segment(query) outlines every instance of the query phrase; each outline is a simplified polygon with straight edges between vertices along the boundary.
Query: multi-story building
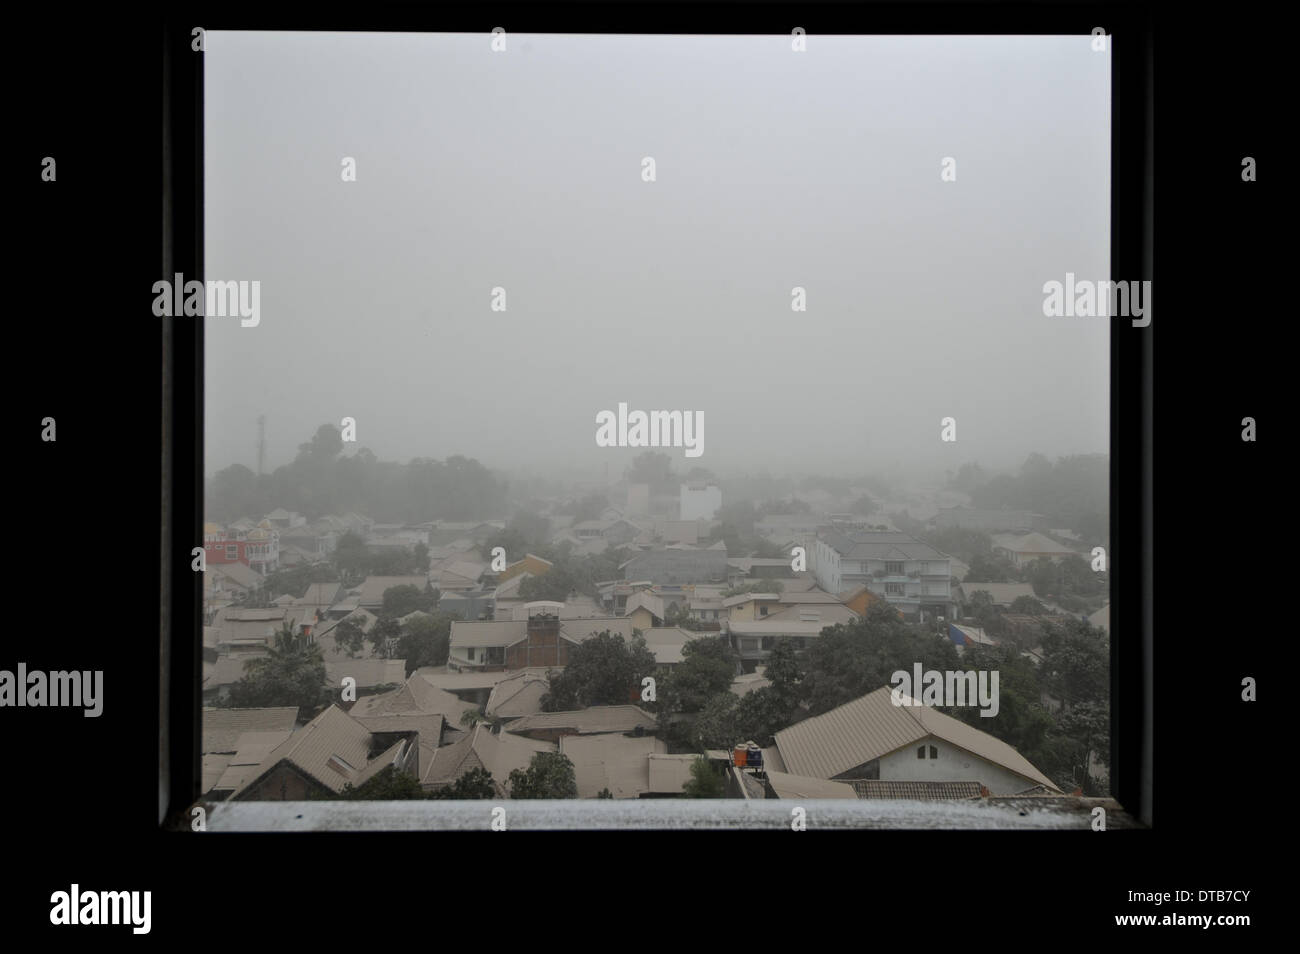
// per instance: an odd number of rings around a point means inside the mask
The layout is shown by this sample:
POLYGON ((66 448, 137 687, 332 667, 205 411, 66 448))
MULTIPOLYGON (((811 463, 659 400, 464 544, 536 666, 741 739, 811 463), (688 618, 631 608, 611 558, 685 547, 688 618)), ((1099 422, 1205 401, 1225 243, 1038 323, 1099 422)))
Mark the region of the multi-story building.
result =
POLYGON ((952 618, 955 608, 951 585, 951 558, 902 532, 845 532, 833 527, 824 527, 819 532, 811 553, 813 572, 820 586, 829 593, 837 594, 863 586, 899 609, 905 616, 914 617, 924 613, 927 618, 938 615, 952 618))
POLYGON ((245 544, 246 563, 253 569, 265 575, 279 568, 280 563, 279 544, 279 531, 267 520, 263 520, 256 528, 248 532, 245 544))

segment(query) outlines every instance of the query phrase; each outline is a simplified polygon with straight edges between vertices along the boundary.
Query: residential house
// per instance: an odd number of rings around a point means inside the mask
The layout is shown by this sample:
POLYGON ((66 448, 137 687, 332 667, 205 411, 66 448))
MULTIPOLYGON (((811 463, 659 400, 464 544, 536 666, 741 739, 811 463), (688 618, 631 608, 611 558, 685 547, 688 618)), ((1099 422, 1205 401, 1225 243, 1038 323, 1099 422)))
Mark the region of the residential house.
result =
POLYGON ((629 596, 624 608, 624 616, 631 621, 633 627, 644 631, 664 625, 666 609, 665 600, 651 590, 641 589, 629 596))
POLYGON ((651 791, 650 756, 667 756, 667 746, 663 741, 652 736, 629 737, 620 733, 560 736, 558 740, 559 752, 573 762, 578 798, 595 798, 605 790, 615 799, 640 798, 651 791))
POLYGON ((542 712, 541 699, 551 688, 545 668, 519 670, 511 674, 493 687, 484 709, 484 714, 493 719, 512 720, 542 712))
POLYGON ((782 639, 789 639, 797 650, 805 649, 816 639, 829 624, 821 622, 820 614, 813 611, 808 619, 763 619, 755 621, 741 620, 724 624, 724 632, 729 634, 732 646, 737 652, 746 671, 753 671, 756 663, 768 659, 777 642, 782 639))
POLYGON ((429 583, 441 593, 463 593, 480 591, 484 588, 481 581, 488 568, 488 564, 477 560, 461 558, 441 566, 435 571, 429 573, 429 583))
POLYGON ((754 530, 757 535, 776 542, 787 542, 803 545, 811 544, 815 538, 819 527, 830 523, 824 513, 807 513, 803 514, 772 514, 757 520, 754 525, 754 530))
POLYGON ((539 576, 543 575, 553 568, 554 564, 540 557, 527 553, 523 558, 507 565, 496 577, 496 581, 499 585, 522 573, 526 573, 532 576, 539 576))
POLYGON ((558 746, 553 743, 524 738, 507 731, 493 734, 487 725, 479 724, 463 738, 453 744, 432 750, 422 745, 423 769, 420 777, 422 787, 428 790, 436 790, 451 786, 465 774, 475 769, 483 769, 491 775, 498 798, 510 798, 509 777, 513 770, 528 770, 534 755, 540 752, 558 752, 558 746))
POLYGON ((584 709, 559 712, 539 712, 522 717, 509 724, 509 731, 514 734, 543 741, 558 742, 565 735, 594 735, 606 733, 634 733, 638 735, 655 732, 657 728, 656 716, 634 705, 595 706, 584 709))
POLYGON ((863 583, 837 594, 841 603, 859 615, 865 615, 869 606, 884 599, 871 591, 870 587, 863 583))
POLYGON ((282 508, 278 508, 265 515, 264 521, 276 529, 283 530, 304 526, 306 522, 306 518, 295 512, 290 512, 282 508))
POLYGON ((326 678, 326 686, 337 690, 344 685, 343 679, 348 678, 354 680, 356 691, 372 690, 382 687, 402 685, 406 681, 405 659, 365 658, 338 658, 325 660, 326 678))
POLYGON ((340 794, 348 784, 359 787, 387 767, 418 777, 420 748, 416 731, 387 733, 377 736, 335 705, 332 705, 269 752, 263 761, 230 796, 231 801, 260 800, 280 800, 297 801, 340 794), (397 739, 385 748, 377 743, 395 735, 397 739))
POLYGON ((547 601, 535 601, 520 608, 526 618, 486 622, 452 621, 448 668, 454 671, 481 669, 513 669, 565 666, 570 649, 596 633, 607 630, 630 641, 633 625, 628 618, 601 617, 582 619, 563 619, 564 604, 547 601))
MULTIPOLYGON (((458 615, 463 620, 489 620, 493 618, 496 606, 496 596, 493 590, 478 589, 442 594, 437 607, 440 612, 458 615)), ((517 577, 514 579, 522 579, 527 577, 517 577)))
POLYGON ((960 603, 964 606, 968 606, 976 592, 983 591, 991 596, 994 607, 1008 608, 1017 599, 1024 597, 1038 599, 1031 584, 1027 583, 976 583, 964 582, 956 589, 960 603))
POLYGON ((841 781, 870 778, 884 781, 977 782, 994 795, 1014 795, 1040 785, 1059 795, 1061 790, 1014 748, 991 735, 925 705, 893 705, 891 687, 886 686, 821 715, 806 719, 775 734, 775 745, 788 772, 805 777, 841 781))
POLYGON ((1041 557, 1057 562, 1068 557, 1078 555, 1076 551, 1055 542, 1037 531, 1023 534, 997 534, 992 539, 994 552, 1009 559, 1015 567, 1021 567, 1041 557))
POLYGON ((791 571, 791 560, 786 558, 767 558, 745 557, 743 558, 729 558, 728 563, 728 581, 733 585, 761 580, 781 579, 791 571))
POLYGON ((718 633, 714 631, 693 631, 674 626, 662 626, 643 630, 642 635, 650 652, 655 656, 656 662, 661 669, 671 669, 684 660, 684 648, 687 643, 699 638, 718 638, 718 633))
MULTIPOLYGON (((447 726, 460 727, 465 711, 477 711, 477 706, 462 699, 445 689, 437 687, 417 672, 411 674, 400 687, 383 693, 361 697, 351 707, 349 714, 363 721, 368 718, 392 715, 439 715, 447 726)), ((424 742, 431 741, 425 737, 424 742)))
POLYGON ((1045 518, 1041 515, 1021 510, 983 509, 958 507, 954 508, 941 508, 932 520, 935 527, 942 529, 954 528, 972 530, 991 533, 1013 531, 1025 531, 1039 529, 1044 526, 1045 518))
POLYGON ((633 556, 620 567, 626 580, 647 580, 660 585, 677 585, 726 582, 728 573, 726 546, 717 548, 698 549, 681 547, 671 547, 640 552, 633 556))

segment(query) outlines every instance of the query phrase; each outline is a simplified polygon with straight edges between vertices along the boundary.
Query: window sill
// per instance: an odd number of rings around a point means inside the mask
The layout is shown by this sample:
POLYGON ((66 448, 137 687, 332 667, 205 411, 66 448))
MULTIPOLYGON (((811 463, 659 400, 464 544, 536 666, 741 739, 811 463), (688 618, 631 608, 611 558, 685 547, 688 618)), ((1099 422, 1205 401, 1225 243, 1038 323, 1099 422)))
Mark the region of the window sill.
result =
POLYGON ((494 807, 505 807, 507 830, 691 830, 790 829, 794 807, 805 808, 807 830, 893 829, 944 830, 1091 830, 1093 807, 1105 808, 1107 830, 1144 828, 1111 798, 1058 798, 993 798, 979 801, 945 802, 867 800, 721 799, 529 800, 342 802, 267 802, 205 803, 209 832, 336 831, 490 830, 494 807))

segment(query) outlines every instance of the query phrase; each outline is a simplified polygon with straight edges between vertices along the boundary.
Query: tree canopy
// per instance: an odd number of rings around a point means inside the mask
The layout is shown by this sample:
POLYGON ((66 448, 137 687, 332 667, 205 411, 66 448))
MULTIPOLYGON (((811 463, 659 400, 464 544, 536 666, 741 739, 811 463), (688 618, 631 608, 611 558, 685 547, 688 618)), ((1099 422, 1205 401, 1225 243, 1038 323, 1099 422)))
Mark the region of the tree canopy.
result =
POLYGON ((576 798, 578 793, 574 765, 568 757, 557 752, 539 752, 534 754, 528 768, 524 770, 514 769, 510 772, 508 781, 511 799, 555 799, 576 798))
POLYGON ((551 675, 550 690, 541 699, 542 711, 568 711, 600 705, 627 705, 639 691, 642 677, 654 675, 657 663, 641 637, 634 635, 630 643, 607 630, 591 636, 569 650, 568 665, 551 675))

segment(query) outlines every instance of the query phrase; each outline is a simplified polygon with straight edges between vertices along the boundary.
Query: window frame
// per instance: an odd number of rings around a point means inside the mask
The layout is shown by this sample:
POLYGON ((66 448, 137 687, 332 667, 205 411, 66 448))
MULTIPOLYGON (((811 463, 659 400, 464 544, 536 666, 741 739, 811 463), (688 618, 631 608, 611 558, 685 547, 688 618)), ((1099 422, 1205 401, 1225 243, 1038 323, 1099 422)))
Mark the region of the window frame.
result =
MULTIPOLYGON (((184 820, 199 794, 202 631, 202 575, 188 571, 190 549, 203 538, 204 351, 201 322, 172 318, 159 321, 162 347, 162 543, 160 555, 159 821, 184 820)), ((1152 334, 1116 321, 1110 339, 1110 470, 1111 794, 1133 817, 1149 824, 1153 811, 1151 538, 1152 334)), ((1152 29, 1149 11, 1115 7, 1108 12, 1107 31, 1112 43, 1110 279, 1151 280, 1153 268, 1152 141, 1152 29)), ((204 280, 203 193, 203 54, 191 50, 192 11, 163 13, 162 273, 204 280)), ((589 7, 563 2, 543 9, 514 9, 511 27, 515 33, 589 33, 788 34, 792 13, 778 4, 747 11, 742 27, 726 7, 658 8, 595 16, 589 7)), ((926 9, 887 4, 837 9, 823 34, 1090 34, 1089 14, 1042 3, 1013 11, 985 6, 947 8, 940 27, 926 9)), ((210 11, 204 22, 210 30, 324 29, 399 32, 477 32, 484 28, 473 10, 414 9, 381 2, 314 25, 305 13, 288 25, 281 13, 267 10, 210 11)))

